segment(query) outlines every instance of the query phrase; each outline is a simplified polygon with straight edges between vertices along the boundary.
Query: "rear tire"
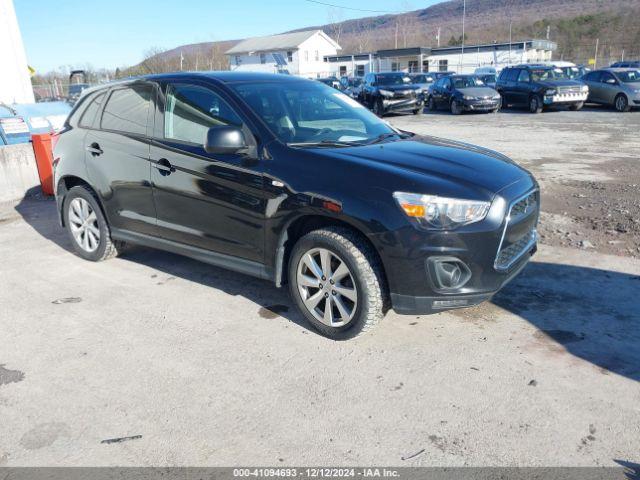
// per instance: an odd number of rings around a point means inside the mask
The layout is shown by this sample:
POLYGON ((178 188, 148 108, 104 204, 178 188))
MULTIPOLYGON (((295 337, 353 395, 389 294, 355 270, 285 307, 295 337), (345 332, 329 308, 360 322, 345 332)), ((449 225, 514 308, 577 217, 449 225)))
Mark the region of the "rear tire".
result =
POLYGON ((386 286, 384 274, 376 253, 362 237, 352 230, 342 227, 329 227, 313 231, 300 238, 293 248, 288 265, 288 276, 291 297, 311 325, 323 335, 336 340, 352 338, 369 330, 383 318, 386 311, 386 286))
POLYGON ((530 113, 538 114, 542 112, 543 108, 543 104, 539 96, 535 95, 534 95, 530 97, 529 102, 529 109, 530 113))
POLYGON ((615 109, 619 112, 629 112, 631 108, 628 100, 625 94, 622 93, 617 95, 614 101, 614 105, 615 109))
POLYGON ((98 202, 96 195, 88 186, 79 185, 70 189, 65 196, 63 204, 63 218, 70 240, 75 252, 81 257, 87 260, 96 262, 105 260, 115 256, 124 248, 124 243, 112 240, 109 226, 98 202))

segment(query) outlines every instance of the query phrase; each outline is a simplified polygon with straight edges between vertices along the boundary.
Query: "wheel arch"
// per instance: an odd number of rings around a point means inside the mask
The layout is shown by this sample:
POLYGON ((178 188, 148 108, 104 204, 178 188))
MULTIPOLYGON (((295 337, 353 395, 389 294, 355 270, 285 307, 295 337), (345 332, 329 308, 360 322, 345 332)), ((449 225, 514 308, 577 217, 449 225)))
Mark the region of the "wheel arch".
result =
POLYGON ((79 176, 73 175, 67 175, 59 178, 56 190, 56 195, 58 212, 61 226, 65 227, 64 220, 64 215, 62 210, 64 205, 64 200, 69 190, 77 186, 84 186, 92 191, 105 219, 107 218, 105 210, 101 200, 95 189, 91 186, 89 182, 79 176))
POLYGON ((347 219, 310 213, 297 216, 289 221, 282 230, 279 236, 275 255, 274 278, 276 286, 280 287, 287 282, 287 276, 285 273, 288 267, 291 251, 298 240, 306 234, 317 229, 334 226, 347 228, 354 232, 365 242, 370 246, 381 266, 382 272, 385 278, 385 284, 388 285, 387 276, 379 251, 366 233, 364 228, 351 222, 347 219))

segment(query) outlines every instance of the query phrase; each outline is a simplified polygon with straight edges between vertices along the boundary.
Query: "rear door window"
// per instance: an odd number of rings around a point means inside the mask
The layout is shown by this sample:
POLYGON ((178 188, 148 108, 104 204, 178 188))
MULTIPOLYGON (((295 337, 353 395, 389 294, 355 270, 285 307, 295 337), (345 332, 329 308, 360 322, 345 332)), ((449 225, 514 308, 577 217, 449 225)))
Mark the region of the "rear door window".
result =
POLYGON ((520 70, 518 69, 511 69, 513 70, 509 70, 508 75, 506 79, 508 81, 513 82, 517 81, 517 79, 519 75, 520 70))
POLYGON ((140 135, 146 135, 150 101, 152 90, 151 85, 135 85, 130 87, 117 89, 112 92, 105 106, 101 120, 101 128, 107 130, 140 135))

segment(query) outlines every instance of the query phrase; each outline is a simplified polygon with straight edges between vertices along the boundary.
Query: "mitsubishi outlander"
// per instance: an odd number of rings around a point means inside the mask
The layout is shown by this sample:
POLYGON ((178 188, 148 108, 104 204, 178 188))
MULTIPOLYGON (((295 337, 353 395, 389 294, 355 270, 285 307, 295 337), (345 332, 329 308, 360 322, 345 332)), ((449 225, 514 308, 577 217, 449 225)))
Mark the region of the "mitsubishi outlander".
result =
POLYGON ((116 255, 129 242, 180 254, 273 282, 278 287, 287 284, 294 303, 319 332, 336 340, 352 337, 373 327, 391 307, 398 313, 418 315, 474 305, 489 299, 523 269, 536 249, 540 189, 531 174, 503 155, 477 146, 438 138, 418 136, 392 127, 353 99, 321 83, 290 76, 253 73, 223 72, 160 74, 124 80, 85 91, 69 117, 54 149, 55 184, 58 215, 79 257, 96 262, 116 255))

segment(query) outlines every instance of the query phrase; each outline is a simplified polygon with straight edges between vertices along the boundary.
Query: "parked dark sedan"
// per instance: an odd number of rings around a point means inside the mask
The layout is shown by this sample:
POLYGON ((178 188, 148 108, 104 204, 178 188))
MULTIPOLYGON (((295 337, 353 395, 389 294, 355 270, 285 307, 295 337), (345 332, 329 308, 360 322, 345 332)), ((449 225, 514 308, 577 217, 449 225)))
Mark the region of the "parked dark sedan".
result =
POLYGON ((497 91, 487 86, 475 75, 452 75, 441 78, 429 87, 426 100, 429 110, 434 111, 438 109, 446 109, 450 110, 452 114, 460 114, 465 111, 492 112, 496 112, 500 109, 501 99, 497 91))
POLYGON ((390 72, 388 73, 368 73, 365 77, 359 100, 363 104, 373 111, 377 115, 381 117, 388 113, 395 112, 411 112, 415 114, 421 113, 423 109, 423 101, 420 94, 420 87, 413 84, 411 79, 406 73, 398 72, 390 72))
POLYGON ((490 298, 523 269, 536 249, 539 190, 533 175, 503 155, 477 146, 436 138, 420 138, 393 128, 352 99, 316 81, 285 75, 233 72, 155 74, 113 83, 86 92, 70 115, 54 149, 54 180, 59 218, 77 255, 89 261, 101 261, 118 254, 125 242, 165 250, 273 282, 277 286, 288 284, 292 300, 313 327, 330 337, 342 340, 373 328, 391 306, 398 313, 418 315, 474 305, 490 298))
POLYGON ((545 107, 556 106, 566 106, 573 110, 581 110, 588 96, 588 87, 581 81, 569 79, 561 69, 550 66, 525 64, 506 68, 502 70, 496 84, 496 89, 502 97, 503 106, 527 106, 531 113, 541 113, 545 107))

